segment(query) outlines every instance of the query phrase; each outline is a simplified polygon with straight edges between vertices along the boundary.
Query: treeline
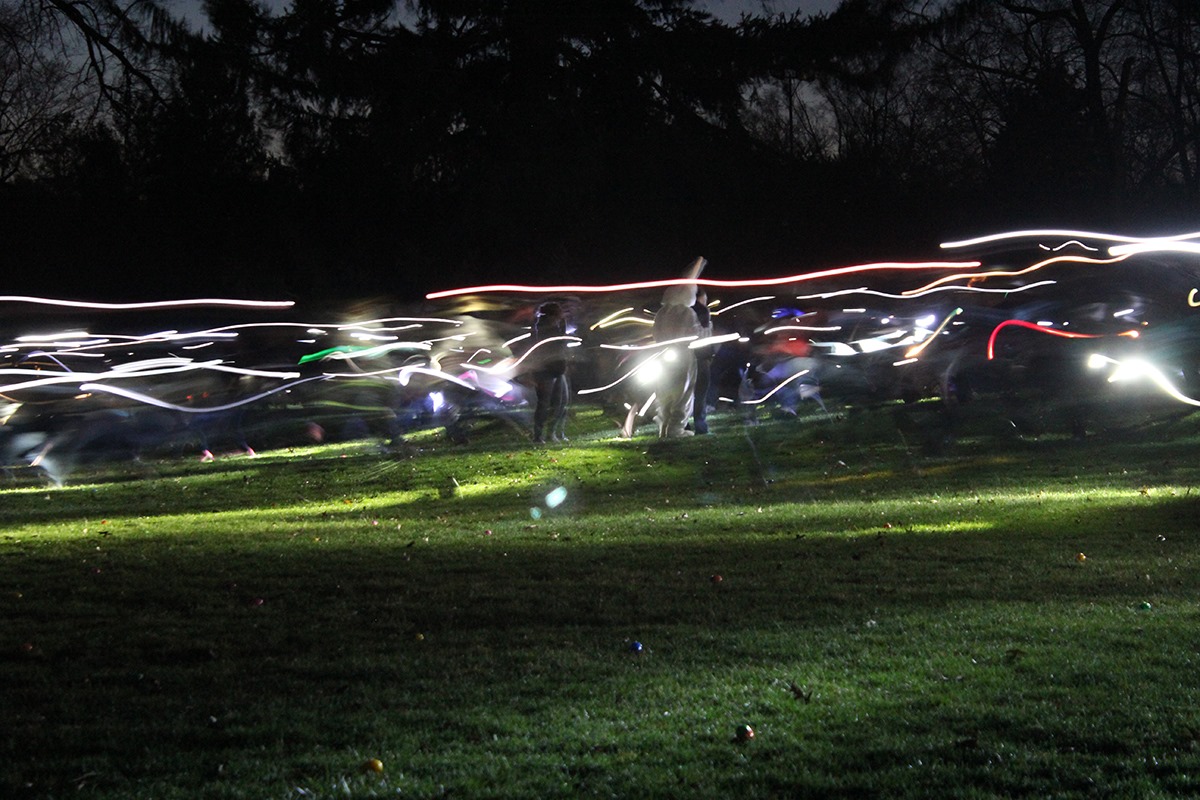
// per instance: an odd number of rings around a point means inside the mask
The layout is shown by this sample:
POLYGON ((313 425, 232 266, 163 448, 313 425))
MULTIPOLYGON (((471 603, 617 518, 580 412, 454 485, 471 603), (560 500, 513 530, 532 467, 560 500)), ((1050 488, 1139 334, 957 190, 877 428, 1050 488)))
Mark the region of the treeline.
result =
POLYGON ((117 297, 211 292, 327 297, 382 295, 415 297, 428 288, 485 280, 597 280, 668 275, 698 254, 710 258, 714 277, 757 275, 862 260, 928 255, 942 237, 1032 225, 1101 227, 1148 233, 1193 228, 1200 205, 1200 5, 1191 0, 848 0, 827 16, 746 16, 737 24, 723 24, 684 0, 299 0, 278 9, 253 0, 205 0, 200 18, 183 19, 163 0, 0 0, 0 253, 11 292, 117 297))

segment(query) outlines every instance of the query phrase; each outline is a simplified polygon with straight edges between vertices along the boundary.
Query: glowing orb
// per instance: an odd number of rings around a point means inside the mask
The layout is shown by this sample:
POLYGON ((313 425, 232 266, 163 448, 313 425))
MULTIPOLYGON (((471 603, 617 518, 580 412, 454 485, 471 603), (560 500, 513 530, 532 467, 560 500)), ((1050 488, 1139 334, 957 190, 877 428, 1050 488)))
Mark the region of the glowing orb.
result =
POLYGON ((560 486, 552 490, 546 495, 545 502, 546 506, 550 508, 555 508, 563 503, 567 497, 568 491, 565 487, 560 486))

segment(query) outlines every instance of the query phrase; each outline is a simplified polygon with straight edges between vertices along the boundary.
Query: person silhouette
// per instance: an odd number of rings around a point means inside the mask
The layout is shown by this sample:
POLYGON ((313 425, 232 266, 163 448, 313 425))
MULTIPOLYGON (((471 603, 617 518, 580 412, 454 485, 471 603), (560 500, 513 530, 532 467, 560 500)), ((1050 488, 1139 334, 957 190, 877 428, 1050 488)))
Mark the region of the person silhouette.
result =
MULTIPOLYGON (((662 367, 657 388, 658 411, 656 415, 659 439, 693 435, 685 427, 692 414, 696 368, 696 360, 688 340, 694 340, 700 336, 701 326, 694 308, 697 296, 697 285, 693 282, 670 286, 664 291, 662 305, 654 317, 653 332, 655 341, 662 343, 673 342, 664 347, 659 355, 662 367)), ((691 266, 685 276, 686 280, 695 281, 706 264, 705 259, 699 257, 691 266)))
POLYGON ((567 373, 566 317, 561 304, 554 302, 545 302, 538 307, 532 331, 535 365, 532 373, 536 398, 534 414, 532 440, 543 444, 549 424, 549 438, 553 441, 566 441, 565 424, 570 395, 567 373))
MULTIPOLYGON (((694 350, 696 365, 696 373, 693 396, 692 427, 695 434, 699 435, 708 434, 707 417, 707 400, 711 378, 711 370, 716 348, 712 346, 704 346, 694 350)), ((711 314, 707 304, 707 294, 703 288, 697 288, 697 300, 693 306, 700 328, 700 336, 702 340, 712 336, 712 325, 711 314)))

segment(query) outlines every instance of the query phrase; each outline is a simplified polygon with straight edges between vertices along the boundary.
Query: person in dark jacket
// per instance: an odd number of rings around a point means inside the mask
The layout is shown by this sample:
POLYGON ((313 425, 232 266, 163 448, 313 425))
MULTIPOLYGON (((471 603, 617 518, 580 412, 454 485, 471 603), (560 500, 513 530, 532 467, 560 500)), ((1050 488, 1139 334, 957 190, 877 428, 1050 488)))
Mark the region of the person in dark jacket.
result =
POLYGON ((534 367, 532 373, 536 397, 533 427, 533 442, 544 443, 549 426, 548 436, 553 441, 567 441, 565 425, 570 392, 567 376, 567 365, 566 316, 560 304, 553 302, 547 302, 538 307, 532 333, 534 367))
MULTIPOLYGON (((695 349, 696 373, 692 414, 692 426, 695 434, 699 435, 708 434, 707 418, 707 398, 709 391, 712 364, 715 353, 713 346, 704 346, 695 349)), ((693 307, 701 327, 700 336, 702 340, 712 336, 712 328, 711 313, 707 304, 707 294, 703 288, 698 288, 696 302, 693 307)))

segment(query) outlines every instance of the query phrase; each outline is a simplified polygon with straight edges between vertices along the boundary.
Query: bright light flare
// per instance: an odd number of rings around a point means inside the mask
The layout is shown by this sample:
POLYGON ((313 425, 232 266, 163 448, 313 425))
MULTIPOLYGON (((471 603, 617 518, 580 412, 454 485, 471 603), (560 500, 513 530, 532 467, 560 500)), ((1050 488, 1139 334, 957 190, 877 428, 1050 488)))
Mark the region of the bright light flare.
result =
MULTIPOLYGON (((914 359, 920 356, 924 351, 949 324, 955 317, 963 313, 963 308, 956 308, 929 335, 924 341, 908 350, 905 354, 905 359, 914 359)), ((935 318, 932 314, 917 321, 918 326, 925 329, 935 318)))
POLYGON ((1200 400, 1185 395, 1156 367, 1145 359, 1135 358, 1121 361, 1098 354, 1092 354, 1088 360, 1088 366, 1097 369, 1112 365, 1114 369, 1107 379, 1109 383, 1144 379, 1148 380, 1169 396, 1182 403, 1193 406, 1200 406, 1200 400))

